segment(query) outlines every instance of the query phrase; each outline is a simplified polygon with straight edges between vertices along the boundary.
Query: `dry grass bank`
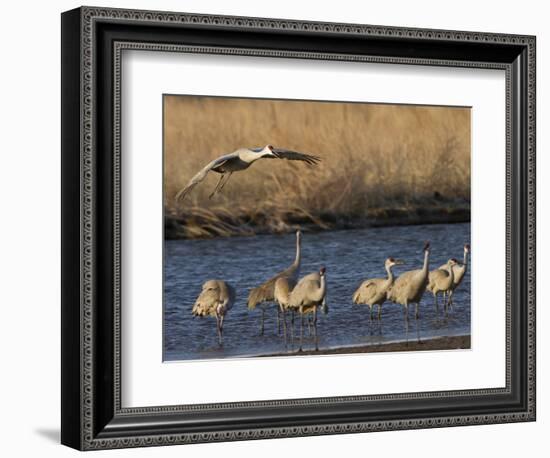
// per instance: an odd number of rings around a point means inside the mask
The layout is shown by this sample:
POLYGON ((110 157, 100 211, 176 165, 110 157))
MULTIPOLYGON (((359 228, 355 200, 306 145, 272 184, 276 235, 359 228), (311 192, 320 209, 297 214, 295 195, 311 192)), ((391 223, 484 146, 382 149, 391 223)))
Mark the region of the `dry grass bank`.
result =
POLYGON ((466 108, 424 107, 416 106, 240 99, 187 96, 165 96, 164 107, 165 199, 168 234, 177 237, 200 237, 266 231, 285 231, 295 224, 312 225, 322 229, 348 223, 358 224, 395 219, 404 222, 412 215, 414 222, 422 222, 424 217, 461 213, 460 221, 468 218, 470 195, 470 110, 466 108), (246 171, 234 174, 221 194, 208 198, 219 176, 213 173, 191 192, 179 207, 175 206, 173 196, 201 168, 212 159, 242 146, 262 146, 268 143, 321 156, 323 162, 315 168, 302 163, 274 160, 257 162, 246 171))

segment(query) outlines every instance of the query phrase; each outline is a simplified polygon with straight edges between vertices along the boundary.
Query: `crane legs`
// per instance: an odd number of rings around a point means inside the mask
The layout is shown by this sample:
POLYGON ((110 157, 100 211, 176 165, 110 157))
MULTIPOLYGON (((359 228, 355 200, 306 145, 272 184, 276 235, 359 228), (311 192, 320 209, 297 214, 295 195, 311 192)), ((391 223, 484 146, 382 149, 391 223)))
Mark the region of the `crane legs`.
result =
POLYGON ((224 181, 221 185, 218 191, 219 192, 221 192, 225 186, 226 184, 229 180, 233 172, 229 172, 226 179, 224 181))
POLYGON ((439 313, 439 306, 438 302, 437 295, 440 292, 442 293, 444 309, 445 314, 447 314, 452 307, 453 300, 452 302, 453 289, 447 291, 435 291, 433 292, 434 298, 434 303, 436 312, 439 313))
MULTIPOLYGON (((290 327, 290 337, 291 341, 294 341, 294 330, 295 314, 300 313, 300 321, 299 325, 300 329, 299 345, 298 352, 303 352, 303 342, 305 322, 307 319, 308 331, 308 335, 313 337, 315 344, 315 351, 319 351, 318 340, 318 329, 317 331, 318 314, 317 307, 315 307, 312 316, 308 316, 304 318, 305 313, 303 309, 290 309, 291 316, 290 327)), ((286 311, 287 310, 282 310, 283 316, 284 336, 285 342, 286 345, 287 338, 286 311)))
POLYGON ((209 195, 209 199, 210 199, 218 192, 220 192, 228 181, 231 176, 232 172, 227 173, 229 174, 221 174, 220 178, 215 188, 211 194, 209 195))
MULTIPOLYGON (((308 329, 309 329, 310 324, 314 325, 313 326, 313 334, 315 342, 315 347, 316 351, 318 351, 317 328, 317 309, 315 306, 313 313, 313 317, 311 324, 309 318, 308 316, 308 329)), ((303 352, 303 339, 304 317, 304 313, 303 309, 299 309, 300 317, 300 339, 299 352, 303 352)), ((311 335, 311 332, 308 333, 311 335)))
POLYGON ((284 308, 280 307, 278 310, 278 316, 279 334, 280 332, 280 321, 282 321, 283 325, 283 333, 285 344, 286 346, 287 338, 287 331, 286 316, 286 312, 284 308), (282 320, 280 320, 280 315, 282 315, 282 320))
MULTIPOLYGON (((416 320, 420 318, 419 307, 419 302, 415 302, 417 303, 414 303, 415 307, 415 318, 416 320)), ((404 304, 405 316, 406 321, 410 320, 409 319, 409 313, 408 308, 409 310, 409 306, 408 302, 404 304)))
POLYGON ((308 316, 307 320, 308 330, 308 336, 310 336, 312 335, 312 331, 311 329, 313 324, 313 320, 311 316, 308 316))
POLYGON ((453 299, 454 291, 452 288, 449 292, 448 297, 448 304, 450 309, 451 309, 455 306, 454 305, 453 299))
POLYGON ((293 310, 291 310, 291 339, 293 342, 294 338, 294 331, 295 315, 295 311, 293 310))
POLYGON ((209 199, 211 199, 216 193, 220 188, 220 185, 225 176, 225 174, 221 174, 220 178, 219 179, 215 188, 209 196, 209 199))
POLYGON ((303 351, 302 350, 303 334, 304 321, 303 318, 303 312, 301 309, 300 314, 301 319, 300 324, 300 341, 299 352, 303 351))
MULTIPOLYGON (((285 345, 287 344, 288 332, 288 328, 286 318, 286 310, 282 307, 281 306, 280 311, 280 312, 282 316, 283 335, 284 337, 285 345)), ((290 340, 293 341, 294 339, 294 310, 291 309, 290 312, 291 316, 290 323, 290 340)))
MULTIPOLYGON (((449 294, 445 301, 445 315, 447 315, 448 311, 450 308, 450 292, 449 294)), ((444 297, 445 299, 445 294, 444 297)))
POLYGON ((261 316, 260 333, 260 335, 264 336, 264 329, 265 311, 265 307, 261 306, 262 313, 261 316))
POLYGON ((382 309, 382 305, 380 304, 375 304, 373 305, 367 304, 369 307, 370 315, 370 319, 371 321, 374 320, 374 313, 375 311, 374 306, 377 305, 377 314, 376 316, 377 320, 381 320, 382 309))
POLYGON ((217 313, 216 317, 217 327, 218 339, 219 345, 222 345, 223 341, 223 329, 224 315, 218 315, 217 313))
MULTIPOLYGON (((276 307, 277 317, 277 334, 280 335, 282 326, 286 326, 286 322, 283 322, 282 316, 283 317, 285 316, 285 312, 277 302, 273 303, 276 307)), ((265 318, 267 305, 260 305, 259 308, 261 309, 260 330, 259 335, 263 337, 265 330, 265 318)))
POLYGON ((319 351, 318 344, 317 325, 317 307, 314 308, 313 321, 314 338, 315 344, 315 350, 318 351, 319 351))

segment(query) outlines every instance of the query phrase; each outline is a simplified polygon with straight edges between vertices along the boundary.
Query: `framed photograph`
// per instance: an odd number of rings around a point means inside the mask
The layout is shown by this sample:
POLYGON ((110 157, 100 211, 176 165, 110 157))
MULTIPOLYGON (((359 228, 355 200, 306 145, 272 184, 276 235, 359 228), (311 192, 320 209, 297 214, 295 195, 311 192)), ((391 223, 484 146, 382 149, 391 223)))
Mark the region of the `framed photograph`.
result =
POLYGON ((83 450, 529 421, 535 417, 535 37, 485 33, 82 7, 62 14, 62 444, 83 450))

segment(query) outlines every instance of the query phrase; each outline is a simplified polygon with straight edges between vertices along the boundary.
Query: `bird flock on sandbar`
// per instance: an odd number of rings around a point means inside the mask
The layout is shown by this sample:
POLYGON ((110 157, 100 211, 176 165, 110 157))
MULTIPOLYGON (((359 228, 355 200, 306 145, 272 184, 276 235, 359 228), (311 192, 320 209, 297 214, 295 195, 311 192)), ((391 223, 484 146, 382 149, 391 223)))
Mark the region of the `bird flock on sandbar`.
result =
MULTIPOLYGON (((403 305, 405 320, 409 321, 409 306, 415 305, 414 317, 419 320, 419 305, 426 290, 433 295, 435 308, 439 311, 438 294, 442 296, 445 312, 453 306, 453 295, 466 275, 470 246, 465 243, 463 263, 452 258, 435 270, 429 271, 430 243, 426 241, 423 248, 423 267, 403 272, 397 277, 393 271, 393 267, 404 264, 403 260, 387 257, 384 266, 388 277, 364 280, 353 294, 351 300, 353 304, 361 304, 369 307, 371 320, 377 307, 376 319, 382 320, 382 305, 386 302, 403 305)), ((312 327, 316 350, 318 350, 317 326, 318 308, 327 315, 327 272, 325 266, 300 278, 302 232, 296 230, 296 253, 294 262, 288 267, 249 291, 247 302, 248 309, 253 310, 257 308, 261 309, 260 334, 263 335, 266 310, 270 305, 276 305, 278 329, 279 333, 282 325, 285 343, 289 334, 294 340, 295 314, 300 316, 300 332, 299 351, 302 351, 305 317, 310 334, 312 327), (286 320, 290 314, 290 325, 286 320)), ((210 197, 222 191, 232 173, 245 170, 259 159, 281 159, 301 161, 309 165, 317 165, 321 159, 316 156, 267 145, 262 148, 242 148, 213 160, 191 178, 187 185, 176 194, 176 201, 180 201, 212 171, 221 175, 210 197)), ((192 308, 193 317, 215 317, 219 345, 223 343, 224 318, 236 302, 236 290, 229 282, 219 279, 210 279, 205 282, 192 308)))

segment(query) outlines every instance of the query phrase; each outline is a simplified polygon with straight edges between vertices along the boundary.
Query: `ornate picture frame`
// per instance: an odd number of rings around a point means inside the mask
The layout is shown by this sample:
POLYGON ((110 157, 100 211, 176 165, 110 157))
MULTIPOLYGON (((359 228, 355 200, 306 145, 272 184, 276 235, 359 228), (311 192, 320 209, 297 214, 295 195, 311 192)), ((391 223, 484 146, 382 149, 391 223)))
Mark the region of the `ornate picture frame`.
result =
POLYGON ((526 421, 535 421, 535 99, 535 37, 528 36, 255 18, 82 7, 62 14, 62 444, 81 450, 85 450, 393 430, 526 421), (128 408, 121 404, 121 221, 120 103, 121 79, 121 51, 138 50, 345 61, 469 68, 495 68, 506 72, 506 387, 498 388, 371 395, 128 408))

